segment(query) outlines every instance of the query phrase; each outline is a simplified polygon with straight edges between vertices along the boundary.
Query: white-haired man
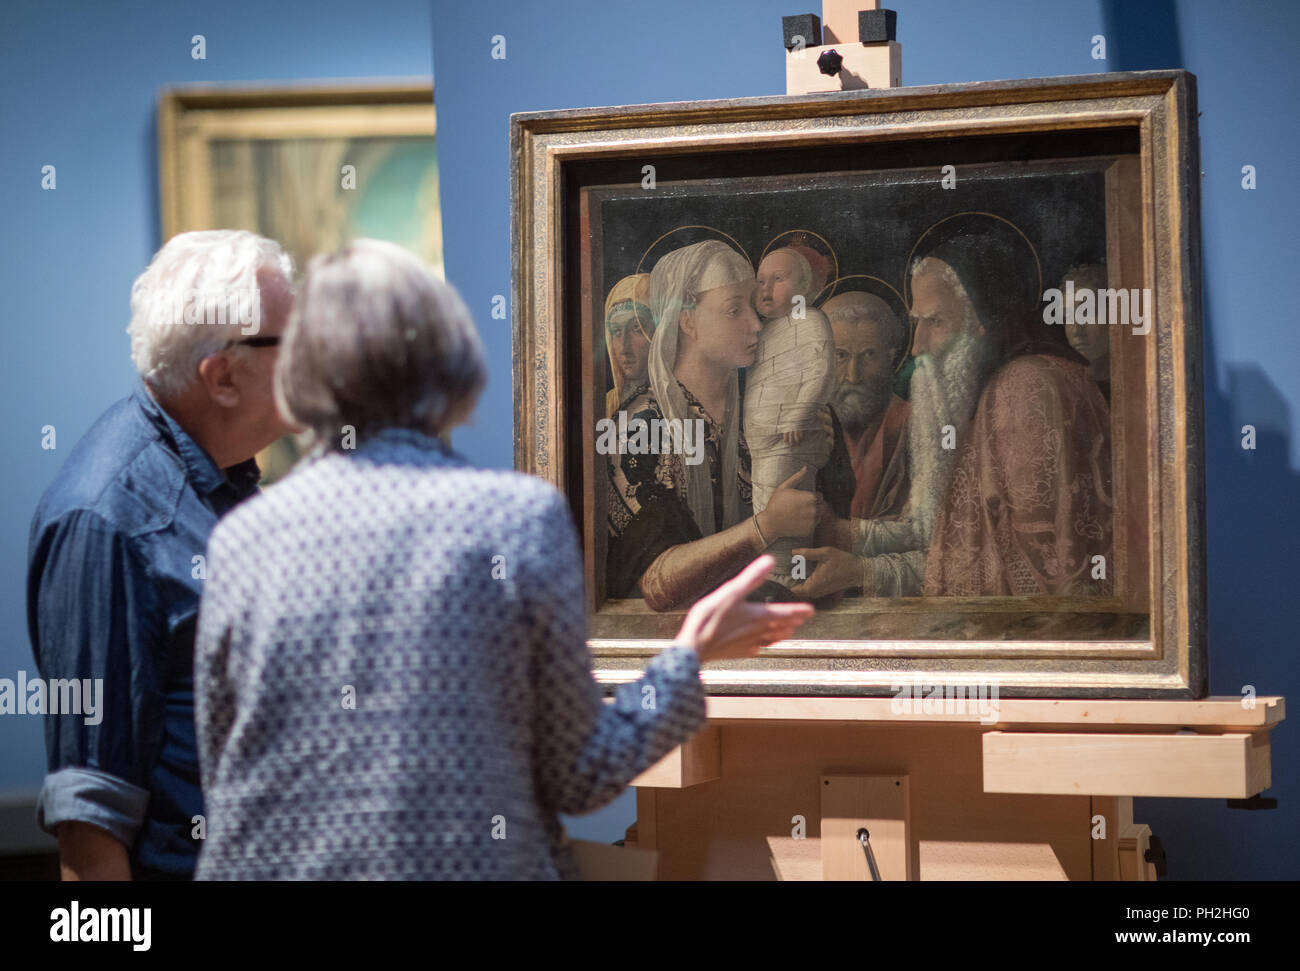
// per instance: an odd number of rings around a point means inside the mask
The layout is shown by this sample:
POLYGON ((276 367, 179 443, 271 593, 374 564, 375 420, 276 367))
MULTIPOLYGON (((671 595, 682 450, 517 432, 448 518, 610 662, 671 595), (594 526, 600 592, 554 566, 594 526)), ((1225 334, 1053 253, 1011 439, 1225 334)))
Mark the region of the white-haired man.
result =
POLYGON ((208 536, 219 518, 258 489, 257 452, 291 429, 274 404, 273 379, 277 345, 292 303, 291 263, 278 244, 241 230, 178 234, 161 249, 131 289, 131 354, 141 379, 131 395, 110 407, 79 442, 36 508, 29 541, 28 622, 33 649, 42 679, 77 679, 101 701, 93 719, 74 713, 50 714, 45 722, 49 773, 38 802, 38 822, 57 835, 64 879, 185 879, 192 875, 204 826, 194 719, 192 653, 208 536))

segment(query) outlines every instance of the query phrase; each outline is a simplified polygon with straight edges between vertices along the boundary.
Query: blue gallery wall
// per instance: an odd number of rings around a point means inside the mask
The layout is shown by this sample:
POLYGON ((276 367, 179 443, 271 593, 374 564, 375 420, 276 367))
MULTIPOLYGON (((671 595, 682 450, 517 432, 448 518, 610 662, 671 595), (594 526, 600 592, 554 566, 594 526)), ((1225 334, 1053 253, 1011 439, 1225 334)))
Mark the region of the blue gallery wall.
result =
MULTIPOLYGON (((1291 417, 1300 401, 1300 378, 1294 281, 1300 189, 1291 173, 1300 145, 1293 105, 1297 74, 1293 55, 1300 43, 1300 4, 1254 0, 892 0, 884 5, 898 10, 904 84, 915 85, 1184 66, 1198 76, 1203 184, 1206 409, 1211 678, 1213 694, 1239 696, 1245 684, 1261 693, 1298 695, 1300 672, 1289 609, 1300 543, 1297 472, 1300 467, 1300 431, 1291 417), (1256 426, 1259 446, 1253 453, 1240 448, 1242 424, 1256 426), (1241 189, 1241 167, 1256 166, 1258 189, 1241 189), (1092 59, 1093 36, 1107 37, 1106 61, 1092 59)), ((510 465, 509 323, 489 319, 492 295, 509 293, 508 115, 515 111, 779 94, 785 91, 780 16, 820 9, 817 0, 673 0, 563 4, 518 0, 485 0, 472 4, 438 4, 434 16, 447 272, 477 315, 491 354, 492 382, 477 415, 481 434, 461 447, 485 464, 510 465), (491 59, 492 36, 506 37, 506 60, 491 59)), ((1272 733, 1276 812, 1231 811, 1216 800, 1137 800, 1135 816, 1162 837, 1175 879, 1300 877, 1300 849, 1293 840, 1300 789, 1291 727, 1272 733)), ((635 814, 621 803, 609 817, 608 833, 635 814)))
MULTIPOLYGON (((276 0, 226 0, 222 4, 64 0, 57 3, 6 0, 0 38, 0 279, 4 294, 3 411, 4 498, 0 514, 0 677, 14 678, 20 669, 35 675, 26 629, 24 588, 27 534, 35 503, 79 437, 105 408, 128 391, 134 375, 127 336, 130 285, 160 245, 154 107, 160 87, 204 82, 291 81, 325 78, 427 78, 432 74, 431 15, 428 0, 276 0), (206 38, 206 60, 192 60, 190 39, 198 33, 206 38), (41 167, 56 165, 56 189, 41 190, 41 167), (57 449, 42 450, 40 428, 55 425, 57 449)), ((0 716, 0 799, 34 791, 45 773, 40 717, 0 716)))
MULTIPOLYGON (((819 1, 738 0, 570 3, 511 0, 429 4, 423 0, 299 0, 166 3, 8 0, 0 43, 0 277, 7 299, 1 387, 6 474, 0 531, 0 678, 31 667, 23 598, 25 546, 31 511, 73 443, 132 379, 125 333, 128 287, 158 245, 153 105, 159 86, 191 82, 428 75, 436 59, 440 162, 447 276, 465 295, 485 337, 492 375, 471 429, 455 435, 456 447, 482 465, 509 466, 512 460, 509 323, 490 319, 491 296, 509 293, 508 114, 522 110, 779 94, 784 86, 779 17, 820 7, 819 1), (196 32, 207 36, 208 60, 191 61, 189 39, 196 32), (57 164, 58 190, 40 191, 40 166, 57 164), (40 449, 40 427, 58 428, 58 450, 40 449), (507 60, 489 58, 495 34, 507 37, 507 60)), ((1300 434, 1292 418, 1300 393, 1292 267, 1300 190, 1288 172, 1300 143, 1292 110, 1300 4, 1254 0, 890 0, 899 13, 905 85, 1183 66, 1199 75, 1203 171, 1211 685, 1214 694, 1237 695, 1246 683, 1265 693, 1300 695, 1287 609, 1300 534, 1296 513, 1300 434), (1248 422, 1259 430, 1258 450, 1242 452, 1239 429, 1248 422), (1243 164, 1256 165, 1259 189, 1240 189, 1243 164), (1108 60, 1092 60, 1092 36, 1106 35, 1108 60)), ((1273 734, 1277 812, 1236 813, 1213 801, 1139 799, 1136 815, 1165 839, 1172 878, 1300 877, 1292 732, 1286 725, 1273 734)), ((39 719, 3 716, 0 720, 0 796, 38 787, 44 766, 39 719)), ((626 795, 608 810, 569 824, 576 836, 614 840, 635 814, 626 795)))

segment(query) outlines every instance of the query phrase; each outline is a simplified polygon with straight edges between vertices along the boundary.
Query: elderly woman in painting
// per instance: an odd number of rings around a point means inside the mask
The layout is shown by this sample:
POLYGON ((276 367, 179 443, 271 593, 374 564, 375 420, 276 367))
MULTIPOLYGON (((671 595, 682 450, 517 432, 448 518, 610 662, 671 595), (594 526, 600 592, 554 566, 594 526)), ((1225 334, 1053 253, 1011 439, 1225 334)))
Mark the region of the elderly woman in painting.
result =
POLYGON ((691 463, 679 449, 639 455, 624 449, 612 456, 606 594, 614 598, 643 596, 652 610, 667 610, 682 606, 736 573, 779 538, 811 534, 819 513, 818 495, 793 488, 807 470, 800 470, 777 490, 762 513, 753 516, 749 453, 742 433, 738 373, 754 362, 761 327, 752 302, 756 279, 749 261, 723 242, 711 240, 676 249, 660 259, 651 273, 650 298, 656 329, 650 348, 648 389, 625 404, 629 422, 696 422, 704 431, 704 461, 691 463))
POLYGON ((654 332, 653 316, 649 306, 650 274, 640 273, 620 279, 611 290, 606 300, 605 311, 605 335, 614 386, 606 396, 606 416, 613 417, 630 398, 643 394, 648 390, 648 365, 650 342, 654 332))
POLYGON ((470 466, 438 437, 467 417, 486 377, 476 330, 460 297, 405 251, 390 243, 360 240, 311 261, 290 318, 275 378, 281 409, 316 432, 324 452, 222 520, 212 536, 195 649, 196 718, 207 825, 197 876, 210 879, 550 879, 577 874, 556 814, 589 812, 612 800, 634 776, 692 735, 706 721, 700 663, 748 656, 791 633, 812 611, 807 605, 746 603, 773 563, 761 556, 691 609, 676 639, 606 706, 590 670, 581 556, 565 497, 540 478, 470 466))

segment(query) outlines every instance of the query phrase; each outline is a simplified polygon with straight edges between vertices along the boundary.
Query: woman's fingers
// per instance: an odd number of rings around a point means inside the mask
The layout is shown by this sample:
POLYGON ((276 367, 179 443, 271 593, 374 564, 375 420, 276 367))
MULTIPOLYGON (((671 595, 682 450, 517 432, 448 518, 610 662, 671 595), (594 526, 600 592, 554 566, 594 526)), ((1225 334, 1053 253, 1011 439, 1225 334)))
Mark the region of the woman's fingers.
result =
POLYGON ((738 604, 744 604, 746 596, 763 584, 769 575, 776 561, 770 554, 763 554, 746 566, 736 577, 719 587, 713 596, 717 598, 710 603, 711 613, 720 620, 729 612, 734 610, 738 604))
POLYGON ((782 603, 765 605, 771 615, 781 618, 793 618, 796 624, 801 623, 816 612, 814 608, 810 603, 782 603))
POLYGON ((747 603, 742 604, 737 612, 737 620, 752 620, 760 622, 790 622, 801 623, 816 612, 811 603, 793 602, 767 603, 747 603))
POLYGON ((717 592, 722 595, 718 599, 724 607, 742 600, 751 592, 759 587, 770 574, 775 562, 774 557, 769 554, 763 554, 750 563, 734 578, 721 586, 717 592))
POLYGON ((769 576, 776 559, 769 554, 763 554, 751 562, 738 574, 698 602, 692 610, 705 612, 710 616, 729 609, 755 589, 769 576))
POLYGON ((798 624, 776 624, 768 627, 764 634, 765 643, 773 643, 791 636, 798 628, 798 624))
POLYGON ((815 611, 810 603, 755 603, 744 600, 748 594, 759 587, 768 576, 775 562, 771 555, 763 555, 751 562, 734 578, 697 603, 688 614, 680 636, 699 650, 703 660, 751 656, 764 646, 787 638, 815 611))
POLYGON ((801 624, 815 613, 815 609, 811 603, 794 602, 784 602, 768 604, 746 604, 745 608, 759 608, 750 615, 758 622, 771 623, 792 623, 796 625, 801 624))
POLYGON ((776 630, 788 633, 796 629, 815 612, 811 604, 785 603, 781 604, 761 605, 746 604, 746 612, 735 617, 735 621, 729 628, 728 639, 758 636, 776 630))
POLYGON ((801 469, 781 484, 777 489, 794 488, 801 481, 808 470, 808 468, 805 464, 801 469))
POLYGON ((770 574, 776 560, 771 554, 762 554, 745 567, 730 583, 746 588, 743 592, 747 593, 758 587, 770 574))

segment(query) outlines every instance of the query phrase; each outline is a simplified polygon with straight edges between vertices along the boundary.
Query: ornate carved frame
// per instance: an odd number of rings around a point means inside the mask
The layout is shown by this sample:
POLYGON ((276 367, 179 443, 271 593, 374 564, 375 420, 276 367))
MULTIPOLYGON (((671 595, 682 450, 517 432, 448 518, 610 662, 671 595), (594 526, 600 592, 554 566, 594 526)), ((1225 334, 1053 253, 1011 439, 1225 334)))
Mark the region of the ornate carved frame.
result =
MULTIPOLYGON (((595 468, 593 451, 565 438, 584 405, 566 390, 592 381, 590 358, 566 321, 566 285, 575 228, 566 216, 573 163, 607 158, 637 161, 794 147, 860 145, 964 136, 1132 130, 1141 149, 1107 184, 1108 253, 1126 266, 1115 271, 1152 287, 1158 309, 1147 343, 1114 366, 1116 399, 1135 416, 1113 443, 1127 482, 1116 480, 1116 508, 1146 524, 1147 550, 1131 561, 1136 597, 1148 606, 1150 636, 1135 640, 1019 639, 944 640, 934 636, 862 640, 838 621, 828 636, 785 642, 751 660, 712 666, 703 674, 710 691, 717 694, 890 695, 900 683, 968 685, 992 682, 1007 697, 1203 697, 1207 690, 1199 225, 1199 163, 1194 76, 1184 71, 1159 71, 774 97, 515 114, 511 119, 513 360, 516 468, 546 478, 571 497, 587 559, 592 651, 599 680, 615 683, 635 678, 655 652, 668 644, 682 615, 620 610, 618 600, 598 611, 592 592, 593 533, 605 524, 591 490, 595 468)), ((915 614, 933 608, 916 599, 880 609, 915 614)))

